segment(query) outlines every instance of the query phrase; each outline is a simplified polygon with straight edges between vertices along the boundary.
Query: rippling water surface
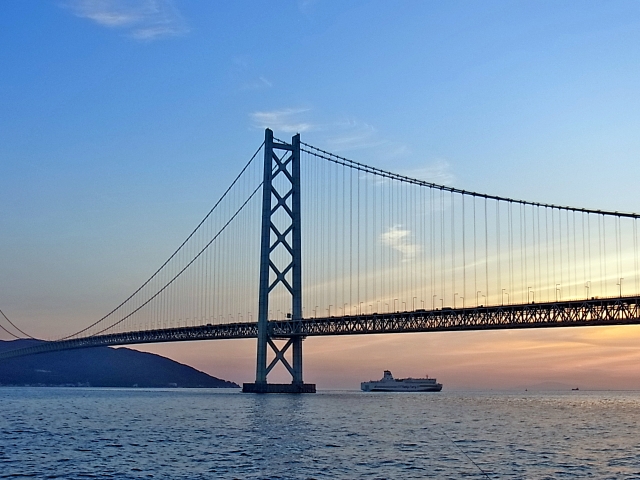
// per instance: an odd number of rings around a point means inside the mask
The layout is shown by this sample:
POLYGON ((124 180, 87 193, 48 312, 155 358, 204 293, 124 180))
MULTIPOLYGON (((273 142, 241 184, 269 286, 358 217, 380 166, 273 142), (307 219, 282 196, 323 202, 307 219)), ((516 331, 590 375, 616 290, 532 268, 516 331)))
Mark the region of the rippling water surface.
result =
POLYGON ((0 478, 203 478, 578 478, 640 478, 640 392, 595 392, 537 393, 445 392, 437 394, 378 394, 355 392, 321 392, 315 395, 248 395, 234 391, 169 389, 163 390, 57 388, 0 388, 0 478))

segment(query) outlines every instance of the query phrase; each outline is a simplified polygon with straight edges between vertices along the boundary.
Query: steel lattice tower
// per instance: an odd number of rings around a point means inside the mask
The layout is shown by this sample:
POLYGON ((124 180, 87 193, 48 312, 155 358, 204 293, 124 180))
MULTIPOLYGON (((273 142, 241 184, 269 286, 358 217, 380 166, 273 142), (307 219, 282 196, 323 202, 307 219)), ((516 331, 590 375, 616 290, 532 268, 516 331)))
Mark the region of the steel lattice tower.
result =
POLYGON ((258 393, 303 393, 315 392, 315 385, 303 383, 301 328, 295 328, 302 320, 302 290, 300 188, 300 134, 293 136, 291 144, 274 141, 273 132, 269 129, 265 130, 262 218, 259 293, 256 383, 243 384, 243 391, 258 393), (275 344, 269 326, 269 295, 278 285, 282 285, 290 295, 292 303, 291 317, 294 327, 284 346, 280 348, 275 344), (282 363, 292 376, 292 384, 267 384, 267 375, 278 363, 282 363), (288 264, 278 266, 272 258, 272 254, 280 244, 287 253, 288 264), (269 345, 276 355, 267 366, 267 349, 269 345), (284 355, 292 347, 293 367, 284 355), (285 224, 278 224, 274 221, 276 214, 285 219, 285 224), (278 183, 273 181, 280 176, 278 183))

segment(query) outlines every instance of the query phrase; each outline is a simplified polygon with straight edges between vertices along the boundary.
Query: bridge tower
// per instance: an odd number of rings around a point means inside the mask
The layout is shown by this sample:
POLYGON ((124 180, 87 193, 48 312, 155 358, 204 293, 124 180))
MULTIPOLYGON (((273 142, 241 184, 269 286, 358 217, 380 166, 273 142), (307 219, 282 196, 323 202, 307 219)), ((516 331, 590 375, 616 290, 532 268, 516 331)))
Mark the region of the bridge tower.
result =
POLYGON ((265 129, 264 165, 259 288, 257 356, 256 377, 255 383, 243 383, 243 392, 254 393, 315 393, 315 384, 305 384, 303 380, 302 355, 302 345, 303 337, 294 323, 302 320, 301 218, 300 207, 300 134, 294 135, 291 144, 275 141, 271 129, 265 129), (269 295, 279 284, 291 297, 291 317, 294 327, 285 344, 281 347, 277 346, 271 333, 269 322, 269 295), (292 376, 292 384, 275 384, 266 382, 268 374, 278 363, 282 363, 292 376), (288 263, 279 266, 271 255, 281 244, 284 249, 288 263), (269 346, 276 355, 267 366, 267 352, 269 346), (290 347, 292 351, 292 365, 284 355, 290 347))

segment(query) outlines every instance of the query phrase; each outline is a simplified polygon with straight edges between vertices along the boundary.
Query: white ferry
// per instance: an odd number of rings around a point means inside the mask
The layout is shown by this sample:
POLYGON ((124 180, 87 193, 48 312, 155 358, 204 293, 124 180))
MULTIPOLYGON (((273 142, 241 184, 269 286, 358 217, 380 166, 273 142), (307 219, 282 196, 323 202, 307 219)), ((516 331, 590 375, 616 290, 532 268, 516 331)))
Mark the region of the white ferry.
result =
POLYGON ((367 392, 438 392, 442 390, 442 384, 436 382, 436 378, 416 378, 394 379, 391 372, 385 369, 383 378, 378 381, 361 382, 361 390, 367 392))

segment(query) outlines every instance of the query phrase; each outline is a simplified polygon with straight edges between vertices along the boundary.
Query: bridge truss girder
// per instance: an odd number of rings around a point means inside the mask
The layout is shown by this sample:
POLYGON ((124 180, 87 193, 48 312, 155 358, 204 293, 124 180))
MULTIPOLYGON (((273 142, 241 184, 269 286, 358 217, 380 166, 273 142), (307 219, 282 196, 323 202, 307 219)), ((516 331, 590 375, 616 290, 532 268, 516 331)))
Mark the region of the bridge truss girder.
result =
MULTIPOLYGON (((399 312, 394 313, 305 319, 301 324, 295 327, 303 336, 315 336, 400 333, 448 331, 492 330, 584 326, 604 326, 640 324, 640 298, 636 297, 601 299, 547 303, 452 309, 399 312)), ((270 325, 275 335, 289 335, 291 326, 284 322, 271 321, 270 325)))
MULTIPOLYGON (((299 320, 268 321, 269 338, 296 338, 302 336, 318 336, 463 331, 499 330, 512 329, 591 326, 640 325, 640 297, 613 298, 573 301, 442 310, 433 310, 339 317, 310 318, 299 320)), ((100 346, 110 346, 202 340, 258 338, 258 322, 238 323, 174 328, 104 335, 53 342, 44 342, 33 346, 0 353, 0 360, 39 353, 100 346)))

